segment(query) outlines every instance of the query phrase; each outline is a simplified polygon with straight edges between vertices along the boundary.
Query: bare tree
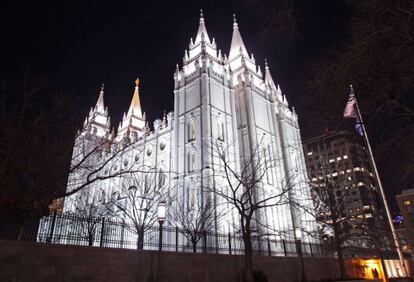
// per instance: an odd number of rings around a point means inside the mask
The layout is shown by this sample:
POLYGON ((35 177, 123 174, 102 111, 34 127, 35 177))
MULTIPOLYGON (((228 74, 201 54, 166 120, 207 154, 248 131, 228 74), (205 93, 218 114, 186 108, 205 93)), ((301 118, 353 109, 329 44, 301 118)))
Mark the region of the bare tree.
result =
POLYGON ((15 224, 19 239, 27 220, 49 213, 48 206, 54 198, 58 198, 65 190, 67 176, 73 144, 73 137, 75 133, 75 123, 71 117, 72 105, 69 99, 49 87, 45 80, 33 74, 30 66, 25 66, 17 77, 4 78, 1 82, 0 93, 0 212, 0 221, 4 220, 5 224, 15 224))
POLYGON ((279 230, 274 230, 264 221, 262 217, 266 209, 282 205, 286 205, 290 203, 289 194, 293 186, 293 179, 287 179, 275 187, 267 189, 263 189, 263 184, 270 170, 275 166, 280 159, 269 155, 258 144, 250 154, 243 159, 240 169, 235 165, 236 161, 231 158, 229 148, 223 146, 219 141, 213 148, 213 153, 220 164, 222 173, 220 174, 224 182, 218 183, 213 187, 206 187, 206 190, 212 193, 229 205, 236 211, 238 217, 237 222, 242 238, 244 244, 245 262, 245 281, 253 281, 252 257, 253 251, 253 238, 257 236, 261 236, 269 234, 269 229, 276 233, 279 230))
POLYGON ((107 215, 109 210, 108 203, 107 204, 99 202, 96 196, 97 195, 93 196, 89 190, 83 190, 76 195, 76 199, 74 203, 74 207, 73 216, 75 216, 75 228, 77 235, 81 238, 86 239, 89 246, 92 246, 95 240, 99 230, 101 226, 102 218, 107 215))
POLYGON ((143 170, 132 161, 120 169, 122 157, 129 153, 136 145, 137 140, 126 139, 119 143, 114 142, 113 136, 106 136, 98 137, 93 135, 88 124, 84 124, 79 131, 79 121, 74 118, 74 105, 72 100, 51 88, 44 79, 40 78, 34 74, 30 66, 25 66, 20 75, 14 78, 3 79, 0 90, 0 221, 14 224, 18 234, 22 234, 25 223, 31 217, 38 218, 49 213, 49 206, 54 199, 62 198, 73 195, 92 186, 98 182, 143 170))
POLYGON ((123 142, 114 142, 113 138, 109 136, 101 137, 97 137, 90 133, 88 128, 85 125, 77 134, 75 138, 77 141, 72 155, 71 164, 69 171, 69 179, 66 191, 63 196, 68 197, 90 186, 96 182, 102 181, 113 178, 121 177, 139 172, 144 173, 148 173, 147 167, 143 165, 138 165, 132 160, 128 162, 121 162, 124 156, 129 154, 132 156, 131 152, 135 149, 137 140, 132 140, 128 138, 124 139, 123 142))
POLYGON ((188 199, 183 198, 185 197, 178 198, 172 203, 168 213, 169 214, 168 219, 172 226, 176 226, 181 233, 192 243, 193 252, 195 253, 197 248, 197 244, 204 235, 213 229, 215 222, 219 217, 215 212, 216 211, 211 198, 204 198, 210 196, 207 194, 201 195, 202 191, 200 188, 198 195, 192 192, 188 199))
POLYGON ((150 230, 157 221, 157 207, 160 201, 166 201, 168 206, 171 201, 169 194, 169 187, 159 185, 159 172, 152 169, 148 169, 147 173, 134 173, 129 176, 125 183, 127 185, 125 193, 115 197, 112 204, 115 209, 113 212, 113 216, 114 216, 122 221, 127 229, 138 236, 137 243, 137 249, 142 250, 144 246, 144 236, 147 231, 150 230))
MULTIPOLYGON (((321 160, 319 169, 320 173, 311 177, 317 180, 310 183, 312 194, 312 198, 315 208, 306 210, 318 223, 318 230, 311 235, 320 239, 328 245, 332 245, 337 255, 341 278, 345 278, 346 272, 345 273, 344 252, 347 249, 355 249, 360 252, 364 250, 377 255, 385 248, 386 244, 385 236, 390 236, 389 230, 384 226, 375 225, 374 231, 369 229, 370 225, 365 217, 366 211, 362 204, 362 197, 354 197, 355 190, 358 189, 343 171, 341 175, 329 162, 321 160)), ((382 209, 378 206, 371 207, 369 204, 369 208, 370 213, 380 213, 382 209)))
POLYGON ((378 160, 389 173, 383 175, 386 181, 396 187, 412 182, 414 175, 414 169, 411 159, 405 156, 413 156, 414 146, 413 134, 406 134, 413 131, 414 117, 414 106, 412 98, 414 83, 414 73, 412 69, 414 62, 414 3, 410 0, 393 1, 375 0, 358 1, 346 0, 350 17, 346 37, 342 40, 329 53, 323 52, 322 57, 315 60, 308 69, 307 86, 307 95, 303 95, 302 111, 305 115, 303 128, 308 132, 318 132, 326 128, 337 129, 347 96, 349 84, 354 84, 358 101, 370 134, 376 142, 373 144, 374 150, 382 153, 377 155, 378 160), (402 177, 395 179, 395 171, 401 171, 402 177), (398 185, 397 181, 403 182, 398 185))

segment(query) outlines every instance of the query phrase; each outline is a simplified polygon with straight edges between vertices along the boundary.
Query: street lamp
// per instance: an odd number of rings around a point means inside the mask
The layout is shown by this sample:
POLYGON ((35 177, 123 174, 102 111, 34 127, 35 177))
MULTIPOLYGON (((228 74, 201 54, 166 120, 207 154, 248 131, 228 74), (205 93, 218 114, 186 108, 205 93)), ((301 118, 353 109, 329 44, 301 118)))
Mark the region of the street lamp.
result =
POLYGON ((307 280, 305 269, 304 260, 303 256, 302 247, 301 243, 302 233, 300 229, 297 229, 295 233, 296 235, 296 244, 297 252, 300 258, 301 262, 301 271, 302 269, 301 276, 301 280, 302 282, 306 282, 307 280))
POLYGON ((162 251, 162 230, 163 224, 165 220, 166 209, 166 205, 165 201, 160 201, 158 205, 157 213, 158 217, 159 227, 159 251, 162 251))

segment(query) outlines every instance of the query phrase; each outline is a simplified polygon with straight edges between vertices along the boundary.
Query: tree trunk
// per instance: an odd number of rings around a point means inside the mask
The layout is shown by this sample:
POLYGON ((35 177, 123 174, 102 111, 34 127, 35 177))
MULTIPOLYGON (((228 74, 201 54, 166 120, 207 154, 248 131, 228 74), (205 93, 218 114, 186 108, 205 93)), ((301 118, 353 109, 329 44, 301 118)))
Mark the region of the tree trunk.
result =
POLYGON ((339 223, 335 221, 337 220, 335 219, 333 219, 333 225, 334 239, 335 249, 337 253, 340 272, 340 277, 341 279, 345 279, 346 273, 345 274, 345 269, 343 253, 341 243, 339 237, 340 239, 339 228, 339 223))
POLYGON ((93 246, 94 238, 94 234, 89 234, 88 239, 88 246, 93 246))
POLYGON ((143 250, 144 244, 144 230, 142 229, 143 230, 139 230, 138 233, 137 246, 137 250, 143 250))
POLYGON ((344 259, 341 244, 337 238, 335 238, 335 246, 338 257, 338 261, 340 270, 340 278, 343 279, 344 279, 346 275, 345 270, 344 259))
POLYGON ((197 241, 196 240, 192 240, 193 252, 193 253, 197 253, 196 252, 197 241))
POLYGON ((245 265, 244 282, 253 282, 253 271, 252 252, 252 244, 250 232, 249 234, 245 234, 243 237, 245 253, 244 259, 245 257, 245 265))

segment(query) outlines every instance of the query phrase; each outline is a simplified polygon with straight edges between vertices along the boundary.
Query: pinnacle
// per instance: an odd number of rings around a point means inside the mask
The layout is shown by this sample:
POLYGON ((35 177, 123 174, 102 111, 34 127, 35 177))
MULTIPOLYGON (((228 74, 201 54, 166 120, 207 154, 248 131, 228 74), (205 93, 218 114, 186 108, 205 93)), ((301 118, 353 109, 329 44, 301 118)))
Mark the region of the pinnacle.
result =
POLYGON ((201 42, 202 41, 208 41, 206 42, 210 43, 210 41, 205 24, 205 22, 202 9, 200 11, 200 15, 199 26, 198 30, 194 44, 197 44, 201 42))
POLYGON ((95 109, 96 110, 100 112, 104 112, 105 108, 104 110, 104 84, 102 83, 98 99, 96 104, 95 109))
POLYGON ((233 15, 233 32, 230 50, 229 55, 229 60, 230 60, 236 57, 241 53, 245 56, 249 58, 248 53, 245 46, 240 33, 236 18, 234 14, 233 15))
POLYGON ((128 112, 128 116, 133 115, 140 117, 142 117, 141 105, 140 101, 139 92, 139 83, 140 81, 138 77, 135 81, 135 89, 133 95, 133 96, 128 112))

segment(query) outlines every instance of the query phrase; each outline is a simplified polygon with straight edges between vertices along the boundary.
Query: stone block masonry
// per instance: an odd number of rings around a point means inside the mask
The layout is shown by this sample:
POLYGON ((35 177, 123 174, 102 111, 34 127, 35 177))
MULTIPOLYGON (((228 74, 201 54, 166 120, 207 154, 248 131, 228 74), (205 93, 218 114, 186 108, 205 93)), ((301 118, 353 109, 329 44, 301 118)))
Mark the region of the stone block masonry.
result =
MULTIPOLYGON (((39 244, 30 242, 0 241, 0 282, 46 281, 61 282, 73 281, 80 282, 107 282, 111 281, 122 282, 150 282, 154 281, 189 282, 242 281, 243 256, 229 255, 162 252, 160 257, 157 251, 142 251, 89 247, 39 244)), ((295 257, 276 257, 254 256, 254 269, 262 271, 267 277, 269 282, 284 282, 299 281, 300 269, 300 261, 295 257)), ((312 258, 305 258, 305 265, 308 281, 320 281, 337 277, 339 273, 336 261, 332 259, 312 258)))

